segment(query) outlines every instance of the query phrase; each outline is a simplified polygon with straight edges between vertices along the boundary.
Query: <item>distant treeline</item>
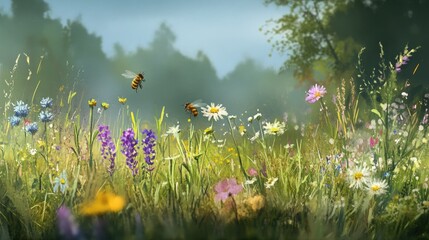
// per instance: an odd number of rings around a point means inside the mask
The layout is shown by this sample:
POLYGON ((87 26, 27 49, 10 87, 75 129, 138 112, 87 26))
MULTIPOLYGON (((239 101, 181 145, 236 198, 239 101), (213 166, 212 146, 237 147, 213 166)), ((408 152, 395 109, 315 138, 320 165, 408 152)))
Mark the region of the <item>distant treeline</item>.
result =
POLYGON ((268 117, 281 118, 285 112, 297 111, 302 112, 304 93, 304 88, 294 91, 297 86, 292 74, 265 68, 252 59, 245 59, 230 73, 220 80, 209 58, 202 51, 193 57, 186 56, 174 47, 175 35, 166 24, 161 24, 148 48, 139 48, 128 54, 119 44, 115 45, 115 54, 111 59, 106 56, 101 47, 102 39, 86 29, 79 21, 68 21, 64 27, 59 20, 48 17, 48 5, 42 0, 12 0, 12 15, 0 14, 0 43, 1 85, 3 90, 9 88, 3 80, 14 80, 13 102, 20 99, 30 103, 34 90, 37 86, 35 101, 44 96, 62 98, 65 102, 69 91, 73 89, 79 93, 76 102, 81 101, 84 106, 89 97, 110 103, 112 111, 118 108, 117 97, 126 97, 132 110, 140 112, 143 118, 150 120, 165 106, 171 120, 185 121, 189 116, 183 109, 185 103, 200 99, 207 103, 214 102, 223 104, 231 114, 238 115, 246 111, 253 115, 258 109, 268 117), (125 79, 120 75, 127 69, 136 72, 143 71, 146 79, 142 89, 137 93, 130 88, 131 79, 125 79), (10 73, 13 69, 18 54, 22 54, 12 78, 10 73))

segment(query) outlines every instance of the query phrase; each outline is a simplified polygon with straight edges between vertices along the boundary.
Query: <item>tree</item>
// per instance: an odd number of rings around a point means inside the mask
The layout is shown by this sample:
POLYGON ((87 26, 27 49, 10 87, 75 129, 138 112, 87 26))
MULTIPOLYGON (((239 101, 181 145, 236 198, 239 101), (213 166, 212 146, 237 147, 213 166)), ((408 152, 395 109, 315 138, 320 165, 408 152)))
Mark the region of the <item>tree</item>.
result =
POLYGON ((330 18, 336 10, 345 6, 344 0, 329 0, 325 1, 319 0, 312 1, 304 0, 265 0, 265 4, 274 3, 278 5, 283 5, 289 8, 289 12, 279 19, 270 21, 269 24, 274 24, 274 26, 269 26, 265 33, 271 36, 270 41, 274 40, 273 45, 274 49, 281 52, 286 52, 290 54, 288 59, 285 63, 286 66, 295 68, 295 76, 302 80, 307 79, 314 80, 313 71, 313 65, 322 60, 329 62, 333 70, 341 70, 347 61, 344 57, 343 50, 337 48, 333 33, 328 24, 330 18))
MULTIPOLYGON (((264 0, 267 5, 271 3, 288 7, 290 11, 279 19, 272 21, 275 26, 266 31, 274 41, 273 46, 277 51, 290 51, 290 57, 284 64, 296 67, 295 73, 300 79, 309 80, 314 80, 314 65, 322 63, 327 65, 329 70, 333 70, 331 76, 341 79, 342 75, 349 75, 356 65, 357 55, 362 47, 366 47, 364 63, 370 69, 378 62, 379 42, 383 43, 386 60, 392 60, 404 47, 408 43, 411 48, 429 42, 429 34, 423 30, 428 28, 429 18, 426 13, 429 8, 429 1, 425 0, 416 1, 398 0, 380 0, 362 1, 352 0, 348 1, 340 0, 311 0, 264 0)), ((425 49, 424 53, 419 50, 421 55, 427 55, 425 49)))

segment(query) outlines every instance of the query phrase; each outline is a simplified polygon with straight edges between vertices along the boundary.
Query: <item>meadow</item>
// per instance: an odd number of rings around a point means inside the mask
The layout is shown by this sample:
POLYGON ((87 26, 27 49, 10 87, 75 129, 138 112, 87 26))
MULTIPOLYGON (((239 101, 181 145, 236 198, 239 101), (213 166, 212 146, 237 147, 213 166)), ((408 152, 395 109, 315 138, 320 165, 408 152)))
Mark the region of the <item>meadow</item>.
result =
MULTIPOLYGON (((263 109, 234 113, 221 103, 213 103, 201 97, 207 104, 197 108, 199 114, 195 118, 190 111, 188 122, 168 123, 168 109, 162 108, 152 122, 141 121, 140 115, 145 113, 127 106, 127 96, 113 96, 105 102, 95 99, 79 101, 79 92, 72 90, 60 96, 38 96, 36 87, 31 99, 26 102, 19 100, 13 101, 15 78, 11 69, 11 78, 6 80, 4 109, 0 123, 0 239, 187 239, 191 238, 222 239, 429 239, 429 204, 428 147, 429 95, 414 97, 408 94, 412 81, 412 74, 405 84, 398 82, 397 77, 403 67, 410 66, 415 49, 406 49, 391 63, 381 59, 378 68, 373 71, 364 71, 358 67, 357 78, 361 78, 364 84, 356 87, 352 79, 342 80, 338 87, 326 87, 321 83, 315 84, 307 91, 305 101, 313 107, 312 121, 301 123, 291 117, 265 118, 263 109), (119 112, 110 111, 113 105, 119 106, 119 112)), ((137 94, 131 88, 128 94, 137 94)))

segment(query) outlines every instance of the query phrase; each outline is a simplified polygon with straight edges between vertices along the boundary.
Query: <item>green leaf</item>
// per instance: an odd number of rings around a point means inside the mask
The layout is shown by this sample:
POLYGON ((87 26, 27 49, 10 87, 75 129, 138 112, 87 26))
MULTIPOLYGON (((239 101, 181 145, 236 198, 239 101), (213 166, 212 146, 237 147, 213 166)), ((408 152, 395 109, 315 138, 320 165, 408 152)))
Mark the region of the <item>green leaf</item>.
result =
POLYGON ((371 109, 371 112, 375 114, 380 118, 381 118, 381 116, 380 112, 376 109, 371 109))

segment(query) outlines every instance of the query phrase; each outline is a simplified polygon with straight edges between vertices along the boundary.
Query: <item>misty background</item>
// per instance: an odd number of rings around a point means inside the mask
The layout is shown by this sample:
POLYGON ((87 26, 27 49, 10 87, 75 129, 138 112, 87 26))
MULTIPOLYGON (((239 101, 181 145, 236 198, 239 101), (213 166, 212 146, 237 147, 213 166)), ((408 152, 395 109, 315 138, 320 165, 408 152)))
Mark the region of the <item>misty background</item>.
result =
MULTIPOLYGON (((207 103, 222 103, 230 114, 238 115, 248 110, 250 116, 260 110, 266 117, 282 118, 285 112, 303 110, 305 89, 296 90, 297 83, 290 72, 278 73, 286 55, 274 53, 270 56, 271 47, 266 36, 258 29, 272 16, 280 16, 284 9, 273 6, 265 6, 261 1, 220 1, 209 3, 198 1, 164 1, 160 2, 146 1, 106 1, 102 4, 85 1, 1 0, 0 25, 0 49, 1 79, 10 79, 10 71, 14 66, 17 55, 21 53, 17 70, 14 75, 14 93, 11 100, 30 102, 35 88, 40 81, 35 98, 35 102, 45 96, 66 100, 70 90, 74 89, 79 93, 74 101, 77 108, 80 100, 84 108, 89 98, 95 98, 100 104, 104 101, 110 103, 111 111, 119 109, 118 97, 126 97, 131 111, 139 111, 142 118, 152 121, 165 105, 171 121, 185 122, 190 115, 183 110, 184 103, 200 99, 207 103), (137 93, 130 87, 131 79, 125 79, 120 75, 127 69, 136 72, 144 71, 146 80, 137 93), (30 70, 32 75, 27 80, 30 70), (28 65, 26 55, 30 60, 28 65)), ((2 89, 7 89, 2 80, 2 89)))
MULTIPOLYGON (((190 115, 183 110, 184 103, 200 99, 207 103, 219 103, 225 105, 230 115, 239 115, 245 112, 250 116, 259 109, 267 119, 282 119, 286 112, 300 119, 310 120, 309 112, 317 113, 317 108, 304 101, 305 92, 310 85, 317 83, 327 86, 330 100, 341 80, 354 81, 356 86, 360 86, 364 77, 374 80, 380 60, 380 42, 383 46, 384 59, 394 65, 396 56, 403 51, 406 44, 411 48, 421 47, 397 75, 400 84, 410 83, 408 100, 412 102, 427 92, 429 69, 427 65, 429 34, 428 0, 411 1, 403 0, 339 1, 333 0, 315 1, 262 0, 176 1, 172 0, 158 1, 100 1, 14 0, 0 0, 0 86, 2 91, 9 91, 10 87, 4 80, 14 82, 12 101, 22 100, 29 103, 37 86, 34 103, 47 96, 65 102, 70 90, 78 91, 72 108, 86 108, 88 98, 95 98, 99 103, 107 101, 114 112, 119 108, 118 97, 127 97, 130 111, 140 112, 139 117, 152 122, 164 105, 171 121, 185 122, 190 115), (130 80, 120 76, 126 69, 136 72, 143 71, 147 80, 137 93, 130 88, 130 80), (359 77, 356 72, 357 55, 362 48, 366 48, 362 58, 363 75, 359 77), (12 77, 10 73, 19 54, 22 54, 12 77)), ((3 103, 6 99, 2 93, 0 99, 3 103)), ((196 121, 207 122, 204 118, 196 121)))

